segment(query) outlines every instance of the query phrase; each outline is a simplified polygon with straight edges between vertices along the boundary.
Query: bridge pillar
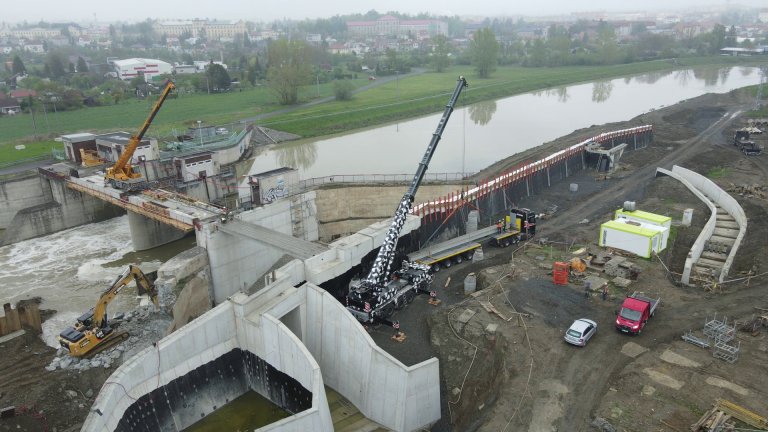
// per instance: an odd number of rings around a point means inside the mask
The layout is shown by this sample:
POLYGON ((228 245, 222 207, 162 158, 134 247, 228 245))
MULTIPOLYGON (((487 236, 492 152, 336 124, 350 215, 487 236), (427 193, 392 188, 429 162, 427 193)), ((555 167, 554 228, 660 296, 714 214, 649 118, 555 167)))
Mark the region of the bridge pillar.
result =
POLYGON ((186 233, 182 231, 134 212, 128 210, 128 221, 132 239, 132 243, 136 251, 146 250, 166 244, 184 237, 186 233))

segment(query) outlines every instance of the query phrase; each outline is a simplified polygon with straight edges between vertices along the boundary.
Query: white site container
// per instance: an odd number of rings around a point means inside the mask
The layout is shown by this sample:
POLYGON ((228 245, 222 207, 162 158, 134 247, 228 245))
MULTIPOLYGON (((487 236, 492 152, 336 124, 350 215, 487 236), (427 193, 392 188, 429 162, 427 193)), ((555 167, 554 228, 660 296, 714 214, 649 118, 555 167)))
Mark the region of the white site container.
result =
POLYGON ((672 217, 660 215, 640 210, 628 211, 624 209, 618 209, 615 213, 615 220, 625 220, 637 222, 647 226, 656 226, 665 228, 662 239, 662 250, 666 248, 668 240, 670 229, 672 222, 672 217))
POLYGON ((653 252, 657 253, 663 251, 662 242, 664 228, 623 220, 614 220, 602 224, 600 228, 599 245, 603 247, 609 247, 630 252, 645 258, 650 258, 653 252))

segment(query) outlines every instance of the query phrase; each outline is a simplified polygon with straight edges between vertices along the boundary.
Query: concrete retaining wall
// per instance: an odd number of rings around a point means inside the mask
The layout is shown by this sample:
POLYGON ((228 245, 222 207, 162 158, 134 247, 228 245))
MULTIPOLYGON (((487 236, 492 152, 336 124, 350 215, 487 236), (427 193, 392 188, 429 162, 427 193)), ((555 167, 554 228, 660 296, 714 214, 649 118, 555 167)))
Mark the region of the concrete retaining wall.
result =
MULTIPOLYGON (((283 255, 282 251, 265 244, 251 239, 228 234, 217 230, 217 223, 211 223, 202 226, 197 232, 197 244, 207 250, 210 261, 212 279, 214 290, 214 303, 219 304, 236 292, 245 292, 271 268, 283 255)), ((269 206, 260 207, 248 212, 240 213, 239 218, 246 222, 262 226, 284 234, 291 235, 293 231, 289 200, 283 200, 269 206)))
POLYGON ((2 243, 3 245, 49 234, 88 223, 97 222, 121 215, 125 213, 123 209, 91 196, 67 188, 64 181, 47 177, 39 177, 43 190, 49 190, 51 201, 21 210, 16 214, 6 230, 2 243))
MULTIPOLYGON (((317 218, 319 226, 319 237, 321 241, 329 242, 339 237, 365 229, 372 223, 391 217, 407 189, 407 185, 403 184, 398 185, 346 186, 331 188, 324 188, 316 190, 317 198, 317 218)), ((421 185, 416 197, 416 203, 432 200, 450 193, 461 187, 453 183, 443 185, 421 185)))
POLYGON ((133 247, 135 251, 142 251, 151 249, 183 238, 187 233, 183 231, 172 227, 168 225, 134 212, 128 211, 128 219, 133 247))
POLYGON ((367 417, 390 429, 397 431, 410 431, 429 426, 440 418, 439 365, 437 358, 433 358, 408 368, 377 345, 352 315, 326 291, 313 285, 305 285, 307 308, 307 320, 305 344, 320 365, 325 383, 347 398, 367 417))
MULTIPOLYGON (((742 208, 734 198, 709 179, 700 174, 682 167, 674 165, 671 172, 686 180, 690 184, 706 196, 710 200, 718 205, 731 215, 736 221, 739 226, 739 232, 724 265, 719 278, 719 282, 723 282, 727 276, 736 254, 747 229, 747 218, 742 208)), ((695 264, 703 251, 704 244, 714 232, 716 221, 716 209, 694 245, 696 249, 692 248, 690 257, 695 264), (700 242, 705 230, 708 232, 706 239, 700 242)), ((686 269, 688 268, 688 264, 686 260, 686 269)), ((684 280, 683 283, 689 283, 684 280)))
POLYGON ((28 174, 12 179, 0 181, 0 229, 4 229, 8 228, 17 212, 23 209, 50 202, 52 198, 50 190, 42 187, 43 185, 39 176, 35 173, 28 173, 28 174))

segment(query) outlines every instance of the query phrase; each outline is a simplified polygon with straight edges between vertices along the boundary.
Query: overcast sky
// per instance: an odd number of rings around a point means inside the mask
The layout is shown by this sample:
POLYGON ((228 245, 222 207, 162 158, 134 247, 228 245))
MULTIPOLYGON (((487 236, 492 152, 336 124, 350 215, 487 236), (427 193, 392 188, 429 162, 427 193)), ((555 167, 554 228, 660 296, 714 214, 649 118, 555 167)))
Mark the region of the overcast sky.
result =
POLYGON ((29 1, 3 0, 0 16, 0 21, 7 22, 70 21, 85 22, 100 21, 140 21, 147 18, 160 19, 176 19, 205 18, 231 20, 270 21, 283 18, 298 19, 324 17, 352 13, 364 13, 373 8, 379 12, 396 11, 413 14, 421 12, 443 15, 477 16, 532 15, 548 15, 578 11, 606 10, 611 11, 628 11, 642 9, 668 10, 707 5, 724 5, 728 3, 762 7, 768 6, 766 0, 658 0, 625 1, 621 0, 590 0, 586 1, 570 0, 419 0, 255 0, 186 0, 182 2, 150 0, 125 0, 118 2, 103 0, 33 0, 29 1))

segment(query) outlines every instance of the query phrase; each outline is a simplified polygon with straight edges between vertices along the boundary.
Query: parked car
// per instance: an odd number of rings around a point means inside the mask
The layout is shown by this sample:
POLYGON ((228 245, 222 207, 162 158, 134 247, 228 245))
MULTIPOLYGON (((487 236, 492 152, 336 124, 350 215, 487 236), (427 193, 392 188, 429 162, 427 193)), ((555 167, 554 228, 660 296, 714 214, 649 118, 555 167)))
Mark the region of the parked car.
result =
POLYGON ((588 341, 596 332, 597 328, 597 322, 585 318, 581 318, 574 321, 574 322, 566 332, 564 338, 566 342, 579 346, 585 346, 588 341))
POLYGON ((229 133, 229 131, 227 128, 219 127, 221 128, 216 128, 215 133, 217 135, 225 135, 229 133))

